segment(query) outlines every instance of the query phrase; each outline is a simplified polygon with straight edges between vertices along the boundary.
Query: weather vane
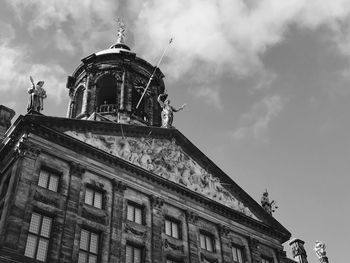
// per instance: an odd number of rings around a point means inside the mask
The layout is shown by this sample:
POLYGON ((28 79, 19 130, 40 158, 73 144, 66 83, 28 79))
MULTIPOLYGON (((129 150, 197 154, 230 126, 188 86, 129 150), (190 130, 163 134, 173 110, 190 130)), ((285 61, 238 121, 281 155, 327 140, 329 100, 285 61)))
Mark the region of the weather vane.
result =
POLYGON ((125 33, 126 29, 126 26, 122 19, 119 17, 116 19, 113 20, 117 23, 117 43, 122 44, 124 44, 124 41, 126 37, 125 33))

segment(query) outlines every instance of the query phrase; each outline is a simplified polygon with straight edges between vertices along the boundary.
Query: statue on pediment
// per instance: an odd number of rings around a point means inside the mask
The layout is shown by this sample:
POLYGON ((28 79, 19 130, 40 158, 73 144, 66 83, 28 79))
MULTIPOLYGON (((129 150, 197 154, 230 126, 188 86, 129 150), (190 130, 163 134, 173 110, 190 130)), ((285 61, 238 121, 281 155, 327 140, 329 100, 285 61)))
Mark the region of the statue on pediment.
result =
POLYGON ((187 104, 183 104, 180 108, 177 109, 170 105, 170 101, 171 100, 167 99, 168 95, 166 92, 164 93, 159 95, 157 100, 163 110, 162 111, 161 115, 162 121, 162 126, 160 127, 166 128, 170 128, 172 127, 173 119, 173 113, 182 110, 186 105, 187 104))
POLYGON ((40 113, 43 109, 43 100, 47 97, 46 92, 43 88, 43 86, 45 82, 43 81, 38 81, 36 85, 34 83, 32 76, 30 76, 30 78, 32 85, 29 89, 28 87, 28 93, 30 94, 30 98, 27 109, 28 112, 33 111, 40 113))

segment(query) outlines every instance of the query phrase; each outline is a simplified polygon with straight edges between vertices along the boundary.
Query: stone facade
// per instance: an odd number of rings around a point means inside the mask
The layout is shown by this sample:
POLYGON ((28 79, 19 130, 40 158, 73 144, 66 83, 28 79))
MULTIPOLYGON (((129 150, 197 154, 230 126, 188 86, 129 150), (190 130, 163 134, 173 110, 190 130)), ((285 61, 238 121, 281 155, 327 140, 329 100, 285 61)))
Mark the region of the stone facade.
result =
MULTIPOLYGON (((8 142, 1 150, 0 205, 1 209, 0 230, 0 263, 17 262, 42 262, 25 256, 26 244, 30 232, 29 228, 33 212, 52 218, 48 252, 46 262, 78 262, 82 229, 97 233, 99 238, 98 262, 111 262, 124 263, 126 259, 126 247, 130 245, 141 249, 143 263, 164 262, 168 259, 178 262, 194 263, 205 262, 215 262, 219 263, 232 262, 232 247, 239 247, 243 252, 244 262, 258 263, 262 257, 269 259, 271 263, 282 263, 287 261, 283 255, 282 243, 288 240, 290 235, 284 228, 258 205, 248 198, 243 190, 236 189, 236 196, 259 218, 257 220, 197 193, 179 184, 161 177, 133 164, 66 135, 64 131, 72 129, 82 129, 81 121, 41 116, 27 115, 18 122, 8 142), (57 192, 38 185, 40 173, 44 170, 59 177, 57 192), (127 208, 129 204, 135 205, 142 210, 142 224, 127 220, 127 208), (86 203, 87 188, 102 194, 102 207, 98 208, 86 203), (175 238, 165 233, 165 222, 168 219, 174 220, 178 226, 180 238, 175 238), (214 248, 210 252, 201 246, 201 234, 210 237, 214 248), (44 121, 49 129, 37 126, 44 121)), ((152 133, 156 137, 172 137, 199 163, 206 161, 209 167, 213 165, 203 156, 189 144, 184 145, 185 138, 174 129, 153 128, 152 133)), ((149 129, 138 126, 124 125, 124 133, 142 136, 149 133, 149 129)), ((89 126, 92 132, 95 128, 108 134, 110 130, 117 130, 117 124, 107 124, 100 122, 89 126)), ((213 175, 218 176, 218 173, 212 170, 213 175)))

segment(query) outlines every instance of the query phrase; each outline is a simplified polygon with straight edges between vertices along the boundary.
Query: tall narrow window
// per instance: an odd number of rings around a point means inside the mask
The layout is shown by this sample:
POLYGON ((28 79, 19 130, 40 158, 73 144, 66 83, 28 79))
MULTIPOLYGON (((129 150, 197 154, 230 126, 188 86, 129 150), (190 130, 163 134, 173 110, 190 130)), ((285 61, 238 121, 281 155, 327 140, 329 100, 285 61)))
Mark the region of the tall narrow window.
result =
POLYGON ((210 252, 214 252, 214 241, 212 237, 212 236, 202 233, 200 233, 200 244, 201 248, 206 250, 210 252))
POLYGON ((97 208, 102 209, 102 198, 103 194, 100 192, 95 190, 88 187, 86 188, 85 199, 85 203, 89 205, 93 206, 97 208))
POLYGON ((233 244, 232 249, 232 254, 233 262, 239 263, 243 263, 243 249, 240 247, 234 246, 233 244))
POLYGON ((44 188, 46 188, 52 191, 57 192, 58 190, 59 179, 59 175, 55 174, 44 169, 40 171, 38 185, 44 188))
POLYGON ((173 237, 177 239, 180 239, 180 235, 179 231, 180 227, 179 228, 179 223, 173 220, 169 219, 165 219, 165 234, 169 236, 173 237))
POLYGON ((140 247, 136 247, 131 245, 127 245, 126 248, 126 263, 141 263, 143 262, 142 257, 142 249, 140 247))
POLYGON ((38 213, 33 212, 30 223, 29 232, 26 244, 25 251, 25 256, 41 261, 45 262, 47 258, 47 254, 49 245, 50 231, 51 233, 52 218, 44 216, 38 213))
POLYGON ((97 234, 84 229, 82 229, 81 232, 80 243, 79 256, 78 263, 97 263, 98 259, 98 257, 99 235, 97 234))
POLYGON ((143 223, 142 217, 142 207, 135 204, 129 203, 127 206, 127 220, 132 221, 136 223, 141 224, 143 223))

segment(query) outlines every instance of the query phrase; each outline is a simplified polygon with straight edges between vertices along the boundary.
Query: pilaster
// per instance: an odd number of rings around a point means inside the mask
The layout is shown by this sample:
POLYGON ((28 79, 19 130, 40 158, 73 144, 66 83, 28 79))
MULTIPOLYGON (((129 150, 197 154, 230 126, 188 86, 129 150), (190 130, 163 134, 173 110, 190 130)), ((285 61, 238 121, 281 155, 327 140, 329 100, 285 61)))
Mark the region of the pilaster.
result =
POLYGON ((199 218, 198 214, 192 211, 188 210, 186 213, 187 220, 188 238, 189 254, 190 262, 193 263, 199 263, 198 244, 198 230, 197 226, 198 218, 199 218))
POLYGON ((164 222, 163 209, 164 201, 162 198, 155 196, 151 196, 150 201, 151 201, 152 213, 152 263, 162 263, 162 251, 163 247, 162 236, 162 231, 164 222))

